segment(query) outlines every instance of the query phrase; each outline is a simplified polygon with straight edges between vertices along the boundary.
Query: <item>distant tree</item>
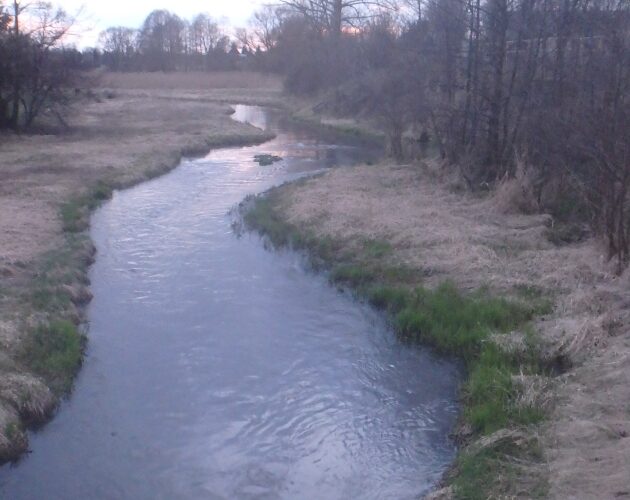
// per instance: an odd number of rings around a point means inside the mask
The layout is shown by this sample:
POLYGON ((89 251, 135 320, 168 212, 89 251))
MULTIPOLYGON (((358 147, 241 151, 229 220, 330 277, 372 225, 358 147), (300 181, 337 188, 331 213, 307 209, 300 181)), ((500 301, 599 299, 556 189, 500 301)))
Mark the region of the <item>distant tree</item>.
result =
POLYGON ((184 49, 185 24, 177 15, 165 10, 154 10, 145 20, 139 34, 139 47, 144 57, 148 70, 153 71, 159 70, 164 71, 172 71, 176 69, 184 49))
POLYGON ((248 53, 254 50, 256 46, 256 42, 255 38, 252 33, 251 33, 245 28, 237 28, 235 34, 238 41, 243 49, 247 49, 248 53))
POLYGON ((309 21, 302 17, 293 15, 284 19, 279 33, 277 45, 274 50, 277 65, 276 69, 285 75, 285 87, 291 92, 298 94, 313 94, 325 87, 327 83, 333 86, 334 80, 326 77, 337 69, 331 65, 330 53, 321 34, 309 21))
POLYGON ((276 46, 283 18, 286 16, 286 9, 280 7, 269 5, 264 5, 260 10, 256 11, 250 21, 250 24, 256 44, 266 51, 270 51, 276 46))
POLYGON ((124 27, 111 27, 101 33, 99 37, 99 43, 108 59, 109 66, 113 71, 127 70, 131 69, 131 63, 136 50, 138 34, 136 30, 124 27))
POLYGON ((223 34, 220 29, 218 23, 207 14, 198 14, 193 20, 190 26, 190 30, 193 52, 200 55, 207 56, 215 47, 223 34))
POLYGON ((42 112, 48 112, 63 121, 62 113, 69 100, 68 88, 75 83, 77 76, 77 65, 72 62, 75 55, 63 50, 59 46, 75 21, 62 10, 53 8, 50 3, 38 2, 23 4, 15 0, 9 10, 2 11, 0 52, 3 52, 0 63, 4 66, 0 80, 0 108, 2 115, 1 124, 17 129, 30 126, 42 112), (28 15, 28 21, 22 26, 21 19, 25 11, 28 15))
POLYGON ((10 56, 8 43, 10 16, 5 10, 4 4, 0 0, 0 129, 5 128, 9 125, 10 116, 9 115, 9 97, 5 90, 11 85, 8 77, 10 69, 10 56))
POLYGON ((237 42, 232 41, 230 44, 230 48, 226 55, 226 59, 225 60, 223 69, 234 70, 238 68, 240 63, 241 53, 238 47, 237 42))

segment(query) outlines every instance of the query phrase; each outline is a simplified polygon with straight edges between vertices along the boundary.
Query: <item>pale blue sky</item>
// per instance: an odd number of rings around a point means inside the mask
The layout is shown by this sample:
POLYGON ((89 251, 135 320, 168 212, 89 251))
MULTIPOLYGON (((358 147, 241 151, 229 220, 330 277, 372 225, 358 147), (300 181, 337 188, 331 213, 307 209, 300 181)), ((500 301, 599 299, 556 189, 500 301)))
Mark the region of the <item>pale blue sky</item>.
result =
POLYGON ((217 19, 221 19, 234 26, 245 26, 254 11, 264 3, 270 3, 269 0, 158 0, 52 0, 54 4, 62 7, 70 13, 75 13, 82 9, 81 24, 76 31, 81 33, 80 37, 75 38, 72 42, 84 46, 94 45, 100 32, 110 26, 125 26, 137 28, 151 11, 157 9, 168 9, 181 17, 189 19, 197 13, 205 12, 217 19))

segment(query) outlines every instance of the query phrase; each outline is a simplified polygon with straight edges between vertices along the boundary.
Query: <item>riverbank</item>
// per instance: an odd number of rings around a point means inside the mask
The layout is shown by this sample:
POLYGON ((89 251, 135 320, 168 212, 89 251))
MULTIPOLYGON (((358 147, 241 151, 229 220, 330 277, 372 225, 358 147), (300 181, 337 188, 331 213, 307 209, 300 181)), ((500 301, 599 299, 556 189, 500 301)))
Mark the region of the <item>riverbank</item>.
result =
POLYGON ((266 234, 275 245, 293 245, 307 250, 315 266, 329 269, 332 282, 348 288, 389 313, 401 338, 422 341, 443 352, 454 353, 465 359, 469 374, 462 391, 463 417, 456 433, 462 451, 436 497, 483 498, 614 498, 630 492, 627 466, 629 462, 630 338, 626 328, 630 307, 630 272, 618 277, 609 268, 596 241, 560 246, 553 244, 554 222, 549 216, 511 213, 497 197, 475 198, 442 178, 439 167, 427 161, 419 165, 377 165, 334 170, 316 178, 285 185, 243 205, 246 224, 266 234))
POLYGON ((255 127, 232 120, 227 102, 279 104, 280 82, 273 78, 232 74, 191 74, 162 78, 156 75, 104 75, 99 87, 84 92, 68 119, 69 128, 49 125, 30 135, 0 135, 0 152, 2 156, 0 203, 0 230, 4 236, 0 243, 0 462, 15 459, 28 448, 26 428, 43 422, 52 416, 61 397, 68 393, 80 365, 86 340, 81 326, 83 319, 82 307, 91 299, 86 272, 94 257, 94 249, 87 233, 90 212, 115 189, 138 183, 165 172, 177 165, 183 156, 204 154, 213 147, 264 142, 271 137, 255 127))
POLYGON ((342 138, 349 143, 362 145, 386 147, 386 135, 377 125, 365 119, 349 118, 339 118, 313 111, 322 106, 312 99, 303 99, 293 98, 288 101, 288 119, 296 125, 317 131, 321 135, 329 135, 335 138, 342 138))

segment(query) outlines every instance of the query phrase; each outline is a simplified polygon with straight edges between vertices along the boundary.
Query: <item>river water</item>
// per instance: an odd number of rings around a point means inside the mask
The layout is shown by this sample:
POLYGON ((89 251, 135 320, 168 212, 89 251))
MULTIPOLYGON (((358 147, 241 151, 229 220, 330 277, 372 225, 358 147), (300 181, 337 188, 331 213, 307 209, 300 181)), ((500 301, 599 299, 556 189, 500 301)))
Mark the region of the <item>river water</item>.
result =
POLYGON ((430 489, 453 457, 456 449, 447 436, 457 414, 458 367, 421 348, 400 344, 379 314, 329 285, 324 277, 305 270, 302 257, 290 251, 269 252, 257 235, 235 236, 228 211, 249 193, 258 193, 284 181, 332 167, 341 167, 367 159, 364 149, 332 144, 284 126, 260 108, 238 106, 235 118, 275 130, 278 138, 261 146, 215 150, 204 158, 185 161, 170 174, 118 193, 92 216, 92 234, 99 253, 90 273, 94 298, 88 309, 89 343, 86 360, 72 395, 52 422, 30 436, 32 452, 16 465, 0 468, 0 497, 4 499, 318 499, 413 499, 430 489), (253 162, 254 154, 276 153, 285 159, 265 168, 253 162))

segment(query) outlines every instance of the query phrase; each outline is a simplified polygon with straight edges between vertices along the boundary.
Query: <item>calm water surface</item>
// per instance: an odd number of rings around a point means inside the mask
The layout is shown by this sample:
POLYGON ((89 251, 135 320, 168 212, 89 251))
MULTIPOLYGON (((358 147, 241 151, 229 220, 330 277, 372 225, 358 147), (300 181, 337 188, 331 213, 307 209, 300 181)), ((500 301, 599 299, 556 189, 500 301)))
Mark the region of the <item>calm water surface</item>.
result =
POLYGON ((379 315, 328 285, 324 278, 306 271, 298 254, 268 252, 257 235, 234 236, 228 211, 248 194, 261 192, 273 185, 329 167, 347 165, 366 159, 364 150, 325 143, 277 124, 262 109, 238 106, 235 118, 278 131, 277 139, 261 146, 218 150, 201 159, 185 161, 170 174, 114 195, 93 217, 92 235, 99 251, 91 276, 94 299, 89 307, 90 339, 86 362, 73 394, 50 424, 31 436, 32 453, 16 466, 0 468, 0 497, 8 499, 335 499, 411 499, 428 490, 454 456, 454 446, 447 436, 456 416, 457 368, 425 350, 400 344, 379 315), (251 160, 257 153, 279 154, 284 161, 263 168, 251 160))

